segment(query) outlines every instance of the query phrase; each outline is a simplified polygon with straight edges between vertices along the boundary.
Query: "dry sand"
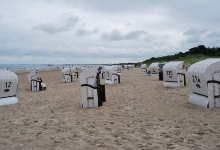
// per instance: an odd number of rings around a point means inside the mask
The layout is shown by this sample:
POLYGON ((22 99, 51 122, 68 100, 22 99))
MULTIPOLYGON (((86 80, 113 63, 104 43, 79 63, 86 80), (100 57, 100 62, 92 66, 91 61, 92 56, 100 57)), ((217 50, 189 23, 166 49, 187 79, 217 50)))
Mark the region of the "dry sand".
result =
POLYGON ((21 72, 17 73, 19 80, 19 97, 20 103, 15 105, 5 106, 0 107, 0 149, 9 150, 66 150, 79 149, 83 150, 88 149, 106 149, 111 150, 116 149, 137 150, 141 149, 152 150, 156 149, 207 150, 215 150, 220 149, 220 109, 207 109, 196 106, 188 102, 189 94, 189 84, 187 81, 187 86, 182 88, 163 88, 163 81, 158 81, 158 77, 151 77, 144 74, 140 73, 140 68, 123 71, 121 77, 121 84, 113 85, 106 85, 106 97, 107 101, 102 107, 91 109, 80 109, 81 95, 79 80, 75 78, 72 83, 61 83, 61 75, 60 70, 46 71, 39 72, 39 75, 47 86, 46 91, 35 92, 31 92, 29 86, 27 79, 27 72, 21 72))

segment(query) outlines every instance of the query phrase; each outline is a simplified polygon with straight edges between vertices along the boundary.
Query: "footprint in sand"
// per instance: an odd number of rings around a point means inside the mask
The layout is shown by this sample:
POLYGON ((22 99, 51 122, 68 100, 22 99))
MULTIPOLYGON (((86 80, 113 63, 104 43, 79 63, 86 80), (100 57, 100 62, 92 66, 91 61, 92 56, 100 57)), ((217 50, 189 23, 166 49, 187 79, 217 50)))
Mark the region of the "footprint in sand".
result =
POLYGON ((175 146, 172 144, 166 144, 168 150, 169 149, 175 149, 175 146))
POLYGON ((162 136, 166 138, 171 138, 173 136, 171 136, 166 133, 163 132, 159 135, 162 136))
POLYGON ((20 132, 21 135, 23 135, 27 134, 27 130, 26 129, 22 129, 20 132))
POLYGON ((23 119, 22 122, 23 122, 25 126, 29 126, 31 123, 30 119, 23 119))
POLYGON ((187 139, 187 143, 190 144, 194 144, 195 142, 195 140, 193 139, 187 139))

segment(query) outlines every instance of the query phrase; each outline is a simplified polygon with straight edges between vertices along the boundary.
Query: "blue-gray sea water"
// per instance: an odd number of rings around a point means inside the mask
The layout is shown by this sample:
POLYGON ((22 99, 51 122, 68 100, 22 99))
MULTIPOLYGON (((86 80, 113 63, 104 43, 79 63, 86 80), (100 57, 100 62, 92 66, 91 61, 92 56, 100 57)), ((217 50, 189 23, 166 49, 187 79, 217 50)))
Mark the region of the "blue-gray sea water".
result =
POLYGON ((38 69, 56 69, 56 68, 58 69, 70 67, 78 67, 88 65, 86 66, 95 65, 100 65, 98 64, 0 64, 0 70, 23 70, 38 69))

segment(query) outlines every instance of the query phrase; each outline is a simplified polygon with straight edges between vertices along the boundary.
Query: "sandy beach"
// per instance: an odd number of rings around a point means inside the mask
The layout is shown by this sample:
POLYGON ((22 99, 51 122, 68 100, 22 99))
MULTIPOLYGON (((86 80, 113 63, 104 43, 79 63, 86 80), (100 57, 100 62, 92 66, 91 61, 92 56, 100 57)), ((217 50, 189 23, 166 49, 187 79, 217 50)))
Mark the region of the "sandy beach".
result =
MULTIPOLYGON (((74 78, 72 83, 62 83, 60 70, 43 71, 39 71, 39 75, 47 86, 46 91, 34 92, 30 92, 30 86, 27 79, 28 71, 20 71, 16 73, 19 79, 19 88, 18 92, 19 98, 19 104, 0 107, 0 150, 72 150, 101 149, 112 150, 116 149, 129 150, 155 150, 159 149, 200 150, 216 150, 220 149, 220 124, 219 120, 220 109, 208 109, 199 107, 189 103, 189 84, 188 79, 186 87, 178 88, 163 88, 163 82, 158 80, 158 77, 151 77, 146 74, 141 73, 140 68, 136 68, 129 70, 123 70, 121 77, 121 84, 113 85, 106 85, 106 101, 102 107, 90 109, 84 109, 80 108, 81 98, 81 92, 78 78, 74 78)), ((100 82, 104 83, 103 78, 100 82)))

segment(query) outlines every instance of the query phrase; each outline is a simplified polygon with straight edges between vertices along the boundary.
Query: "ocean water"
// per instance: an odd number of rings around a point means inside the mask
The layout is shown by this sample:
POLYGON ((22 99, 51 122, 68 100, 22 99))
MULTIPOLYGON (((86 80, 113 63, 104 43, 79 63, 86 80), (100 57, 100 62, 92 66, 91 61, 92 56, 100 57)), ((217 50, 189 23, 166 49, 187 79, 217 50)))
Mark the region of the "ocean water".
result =
POLYGON ((88 66, 101 65, 99 64, 0 64, 0 70, 24 70, 39 69, 58 69, 70 67, 75 67, 88 66))
POLYGON ((48 69, 53 67, 54 68, 58 67, 58 65, 54 65, 42 64, 0 64, 0 69, 3 70, 23 70, 36 69, 34 68, 39 69, 48 69))

